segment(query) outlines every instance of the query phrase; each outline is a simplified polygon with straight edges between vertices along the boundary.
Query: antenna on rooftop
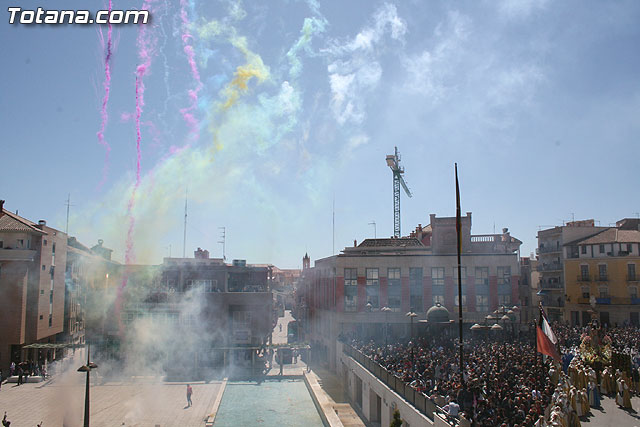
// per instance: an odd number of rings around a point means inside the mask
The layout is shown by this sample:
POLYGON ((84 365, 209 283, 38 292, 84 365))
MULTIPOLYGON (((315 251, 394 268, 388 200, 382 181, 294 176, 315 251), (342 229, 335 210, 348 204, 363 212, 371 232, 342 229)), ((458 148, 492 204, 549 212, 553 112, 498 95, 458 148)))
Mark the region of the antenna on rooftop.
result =
POLYGON ((374 231, 374 239, 377 239, 377 232, 376 223, 373 219, 368 225, 373 225, 374 231))
POLYGON ((223 250, 223 261, 226 260, 225 248, 226 244, 226 227, 218 227, 218 229, 222 230, 221 233, 220 238, 223 239, 217 242, 221 244, 222 244, 223 250))
POLYGON ((75 206, 71 204, 70 203, 70 193, 68 193, 68 198, 65 203, 67 208, 66 213, 66 219, 65 234, 69 235, 68 234, 69 218, 70 206, 75 206))

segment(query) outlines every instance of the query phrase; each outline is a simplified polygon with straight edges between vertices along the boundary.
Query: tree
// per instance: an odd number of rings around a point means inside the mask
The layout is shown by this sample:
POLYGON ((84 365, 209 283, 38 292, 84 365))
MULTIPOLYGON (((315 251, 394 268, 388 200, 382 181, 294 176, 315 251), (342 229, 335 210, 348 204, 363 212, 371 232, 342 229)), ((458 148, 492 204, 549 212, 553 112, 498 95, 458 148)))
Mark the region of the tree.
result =
POLYGON ((400 413, 398 409, 396 409, 393 413, 393 419, 390 425, 390 427, 402 427, 403 421, 400 416, 400 413))

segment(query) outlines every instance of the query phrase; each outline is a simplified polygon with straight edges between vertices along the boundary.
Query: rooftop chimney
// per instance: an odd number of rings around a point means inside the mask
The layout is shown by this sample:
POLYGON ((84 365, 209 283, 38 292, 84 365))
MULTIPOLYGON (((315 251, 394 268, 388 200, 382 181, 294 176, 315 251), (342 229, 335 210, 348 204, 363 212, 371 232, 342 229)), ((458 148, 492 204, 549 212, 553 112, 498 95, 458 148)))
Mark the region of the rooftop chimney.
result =
POLYGON ((354 239, 354 247, 357 247, 357 241, 358 240, 354 239))
POLYGON ((43 226, 46 226, 46 220, 42 220, 42 219, 38 221, 38 225, 41 230, 43 226))
POLYGON ((0 200, 0 216, 2 216, 4 207, 3 208, 5 200, 0 200))

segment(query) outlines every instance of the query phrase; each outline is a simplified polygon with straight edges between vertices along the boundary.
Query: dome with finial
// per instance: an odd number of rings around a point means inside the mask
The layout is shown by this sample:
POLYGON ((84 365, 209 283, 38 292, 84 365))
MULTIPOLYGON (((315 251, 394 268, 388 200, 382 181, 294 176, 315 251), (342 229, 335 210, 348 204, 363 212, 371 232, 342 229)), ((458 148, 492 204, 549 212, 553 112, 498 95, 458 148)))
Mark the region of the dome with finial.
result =
POLYGON ((428 310, 426 314, 426 318, 428 323, 450 323, 450 316, 449 312, 447 308, 443 306, 438 302, 432 307, 428 310))

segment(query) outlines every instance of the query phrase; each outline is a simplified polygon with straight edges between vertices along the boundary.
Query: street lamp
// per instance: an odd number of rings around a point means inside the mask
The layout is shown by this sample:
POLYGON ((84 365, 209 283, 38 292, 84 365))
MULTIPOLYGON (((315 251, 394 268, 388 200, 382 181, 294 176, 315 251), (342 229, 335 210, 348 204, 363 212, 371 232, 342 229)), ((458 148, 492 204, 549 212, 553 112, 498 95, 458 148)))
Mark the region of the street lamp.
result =
POLYGON ((385 346, 389 345, 388 344, 388 334, 389 326, 388 317, 388 313, 393 310, 387 306, 380 308, 380 311, 385 313, 385 320, 386 324, 385 333, 385 346))
MULTIPOLYGON (((494 331, 496 331, 496 336, 500 331, 504 330, 502 329, 504 328, 497 323, 493 324, 490 329, 494 331)), ((502 371, 501 370, 501 363, 500 358, 500 354, 498 351, 497 355, 498 359, 498 372, 502 371)))
POLYGON ((410 338, 413 339, 413 322, 415 317, 417 317, 417 315, 415 312, 411 311, 410 311, 406 313, 406 316, 410 318, 410 338))
MULTIPOLYGON (((414 311, 410 311, 405 315, 410 318, 410 337, 412 341, 413 339, 413 322, 415 317, 417 317, 417 315, 414 311)), ((411 352, 412 362, 412 366, 415 366, 415 356, 414 351, 415 343, 412 343, 411 352)))
POLYGON ((97 369, 98 365, 90 361, 90 346, 88 343, 87 350, 87 364, 82 366, 76 370, 79 372, 86 372, 86 385, 85 394, 84 427, 89 427, 90 423, 90 373, 91 369, 97 369))

